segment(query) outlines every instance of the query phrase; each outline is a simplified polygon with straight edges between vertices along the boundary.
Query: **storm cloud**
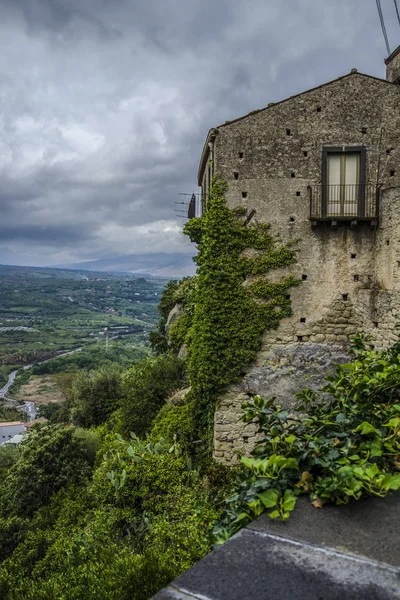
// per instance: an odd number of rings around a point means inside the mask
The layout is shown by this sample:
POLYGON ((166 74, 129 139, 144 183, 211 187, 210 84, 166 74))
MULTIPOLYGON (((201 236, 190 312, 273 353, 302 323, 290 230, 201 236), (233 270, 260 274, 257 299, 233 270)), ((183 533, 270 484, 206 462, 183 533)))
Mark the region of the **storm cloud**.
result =
MULTIPOLYGON (((245 0, 21 0, 1 0, 0 45, 0 263, 38 265, 74 262, 131 253, 192 251, 188 240, 180 233, 184 221, 175 215, 174 206, 180 192, 195 192, 198 161, 207 131, 211 127, 349 72, 352 68, 384 78, 385 47, 374 0, 245 0)), ((381 0, 392 49, 400 43, 400 32, 392 0, 381 0)))

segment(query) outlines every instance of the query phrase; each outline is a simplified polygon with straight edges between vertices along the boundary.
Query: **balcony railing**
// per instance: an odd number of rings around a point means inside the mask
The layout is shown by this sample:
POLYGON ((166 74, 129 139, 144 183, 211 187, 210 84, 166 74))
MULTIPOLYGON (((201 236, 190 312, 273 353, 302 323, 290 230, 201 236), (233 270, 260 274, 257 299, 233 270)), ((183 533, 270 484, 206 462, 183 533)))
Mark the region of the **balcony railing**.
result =
POLYGON ((310 220, 317 221, 375 220, 378 218, 379 206, 379 193, 380 187, 374 184, 326 185, 311 185, 308 188, 310 196, 310 220))

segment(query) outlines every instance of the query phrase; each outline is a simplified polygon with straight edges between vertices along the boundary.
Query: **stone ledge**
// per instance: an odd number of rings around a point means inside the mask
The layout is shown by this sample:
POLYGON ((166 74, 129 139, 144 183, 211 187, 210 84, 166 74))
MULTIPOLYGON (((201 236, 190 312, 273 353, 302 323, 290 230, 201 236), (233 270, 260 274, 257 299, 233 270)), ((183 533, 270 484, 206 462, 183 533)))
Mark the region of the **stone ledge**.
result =
POLYGON ((314 509, 306 498, 301 499, 294 513, 286 523, 273 521, 264 515, 237 534, 181 576, 170 586, 154 596, 154 600, 243 600, 277 599, 282 600, 394 600, 400 598, 400 579, 398 534, 400 523, 400 495, 396 494, 383 500, 368 499, 339 507, 326 507, 321 510, 314 509))

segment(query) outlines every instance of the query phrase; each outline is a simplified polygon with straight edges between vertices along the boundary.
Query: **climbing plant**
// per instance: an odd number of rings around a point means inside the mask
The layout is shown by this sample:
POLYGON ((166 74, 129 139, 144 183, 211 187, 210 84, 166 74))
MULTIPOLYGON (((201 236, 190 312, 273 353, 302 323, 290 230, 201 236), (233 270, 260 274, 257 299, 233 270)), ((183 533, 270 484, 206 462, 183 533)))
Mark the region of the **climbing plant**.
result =
POLYGON ((191 386, 190 399, 195 436, 206 441, 210 439, 216 399, 223 388, 239 377, 242 368, 255 358, 264 330, 278 327, 281 319, 292 315, 289 288, 300 283, 291 274, 275 284, 268 279, 268 271, 290 265, 295 260, 295 250, 291 244, 280 244, 272 235, 268 224, 255 222, 245 225, 242 209, 232 210, 228 208, 225 198, 227 187, 224 181, 214 179, 207 201, 207 210, 202 217, 189 220, 183 230, 198 247, 198 253, 195 259, 198 266, 194 295, 194 309, 186 338, 189 350, 188 357, 188 373, 191 386))

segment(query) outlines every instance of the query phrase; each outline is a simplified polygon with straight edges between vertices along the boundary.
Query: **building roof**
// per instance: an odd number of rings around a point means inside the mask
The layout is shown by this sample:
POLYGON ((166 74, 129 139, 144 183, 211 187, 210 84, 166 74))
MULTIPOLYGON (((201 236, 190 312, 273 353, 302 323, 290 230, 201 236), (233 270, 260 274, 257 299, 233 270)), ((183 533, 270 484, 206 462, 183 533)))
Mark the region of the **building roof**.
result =
MULTIPOLYGON (((220 128, 225 127, 264 111, 268 110, 272 110, 277 106, 283 103, 308 93, 328 86, 353 76, 360 76, 393 86, 393 83, 384 79, 358 72, 356 69, 352 69, 350 73, 339 77, 335 79, 310 89, 304 91, 277 102, 271 103, 268 106, 261 109, 254 110, 242 116, 232 120, 227 121, 216 128, 212 128, 208 133, 203 149, 198 171, 198 185, 202 186, 202 177, 209 153, 209 142, 215 134, 215 130, 220 128)), ((397 52, 400 52, 400 45, 388 58, 385 62, 394 57, 397 52)))
POLYGON ((4 442, 3 445, 10 444, 18 444, 22 442, 24 438, 24 435, 18 434, 16 434, 10 439, 4 442))
POLYGON ((400 51, 400 45, 385 59, 385 63, 386 65, 394 59, 395 57, 400 51))
POLYGON ((12 426, 19 425, 24 425, 24 422, 22 421, 15 421, 11 422, 0 422, 0 427, 12 426))

